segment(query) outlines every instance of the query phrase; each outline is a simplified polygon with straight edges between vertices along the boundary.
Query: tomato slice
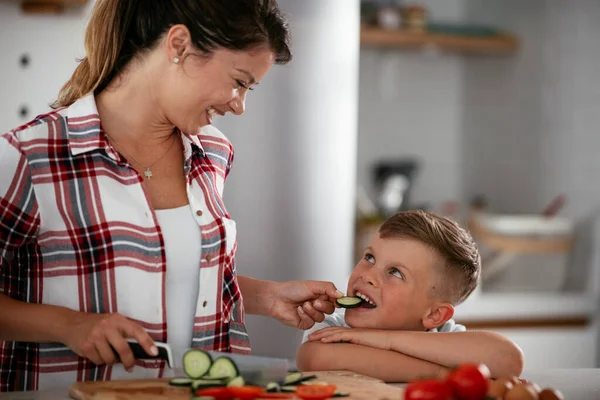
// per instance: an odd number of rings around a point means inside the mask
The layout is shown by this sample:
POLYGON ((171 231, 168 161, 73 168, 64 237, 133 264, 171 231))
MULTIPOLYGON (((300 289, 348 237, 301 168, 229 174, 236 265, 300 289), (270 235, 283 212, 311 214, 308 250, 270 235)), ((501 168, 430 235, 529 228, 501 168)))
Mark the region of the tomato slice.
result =
POLYGON ((329 385, 313 384, 311 385, 302 385, 297 387, 295 392, 300 398, 308 400, 320 400, 327 399, 331 397, 335 394, 336 390, 336 385, 329 385))
POLYGON ((285 393, 269 392, 265 392, 258 395, 257 399, 263 400, 264 399, 298 399, 298 397, 293 393, 285 393))
POLYGON ((234 398, 242 400, 251 400, 257 398, 261 396, 265 390, 264 388, 255 386, 244 386, 240 387, 229 387, 229 391, 233 396, 234 398))
POLYGON ((224 387, 216 387, 214 388, 209 388, 196 390, 195 395, 200 396, 212 397, 218 400, 233 400, 234 398, 233 394, 231 393, 230 388, 224 387))

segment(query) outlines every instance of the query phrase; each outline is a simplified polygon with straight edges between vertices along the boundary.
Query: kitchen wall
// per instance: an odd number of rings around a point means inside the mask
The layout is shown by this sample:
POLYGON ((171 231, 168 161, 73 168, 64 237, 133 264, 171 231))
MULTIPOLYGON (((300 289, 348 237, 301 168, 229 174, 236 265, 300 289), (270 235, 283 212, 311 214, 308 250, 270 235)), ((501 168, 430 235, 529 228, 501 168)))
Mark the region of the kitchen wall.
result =
MULTIPOLYGON (((417 157, 421 163, 416 179, 412 197, 415 203, 427 202, 436 207, 441 200, 462 200, 462 121, 463 109, 462 98, 464 89, 463 78, 464 58, 452 54, 448 55, 374 48, 361 47, 360 70, 359 131, 357 162, 358 166, 358 182, 373 197, 373 164, 381 159, 393 159, 399 157, 417 157)), ((447 22, 461 22, 465 16, 465 5, 463 0, 431 0, 420 2, 431 10, 432 18, 447 22)))
POLYGON ((18 2, 0 2, 0 70, 3 74, 0 78, 0 132, 4 132, 17 126, 48 110, 48 105, 54 101, 61 86, 70 76, 76 65, 76 58, 84 56, 83 35, 92 3, 80 8, 73 8, 60 15, 34 15, 24 16, 20 11, 18 2), (21 59, 25 55, 29 62, 26 67, 21 67, 21 59), (20 109, 26 109, 26 113, 22 114, 20 109))
POLYGON ((600 17, 600 2, 583 0, 568 2, 548 0, 485 2, 470 0, 465 3, 466 18, 472 22, 504 27, 522 38, 522 49, 516 57, 501 59, 472 57, 465 60, 462 79, 464 83, 462 124, 464 133, 462 176, 464 180, 463 193, 470 195, 485 193, 494 209, 501 212, 539 212, 556 194, 565 193, 569 200, 561 214, 576 219, 580 247, 572 261, 569 285, 573 288, 589 288, 597 291, 599 284, 589 276, 599 269, 600 249, 597 233, 599 224, 600 186, 596 183, 600 168, 600 137, 595 133, 600 121, 600 85, 599 81, 600 59, 600 26, 597 22, 600 17))
POLYGON ((471 21, 505 27, 523 38, 523 49, 516 57, 502 60, 471 58, 464 64, 463 77, 465 87, 463 104, 464 148, 466 154, 463 171, 467 194, 485 192, 496 207, 503 211, 538 211, 557 194, 563 192, 569 196, 569 202, 564 211, 567 216, 582 217, 589 215, 598 205, 600 197, 600 185, 595 184, 600 171, 600 160, 597 156, 600 146, 600 137, 595 131, 600 122, 600 43, 597 39, 600 35, 600 2, 583 0, 567 2, 550 0, 487 2, 471 0, 466 2, 466 16, 471 21))

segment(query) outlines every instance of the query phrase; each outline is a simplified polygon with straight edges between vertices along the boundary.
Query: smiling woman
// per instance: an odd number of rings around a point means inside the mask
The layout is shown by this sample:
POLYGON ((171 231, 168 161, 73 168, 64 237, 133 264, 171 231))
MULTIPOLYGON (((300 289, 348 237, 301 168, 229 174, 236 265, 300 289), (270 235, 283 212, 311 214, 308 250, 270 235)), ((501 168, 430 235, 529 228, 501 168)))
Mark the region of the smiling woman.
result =
POLYGON ((148 354, 156 354, 155 341, 169 343, 177 355, 189 347, 228 352, 251 352, 244 320, 245 312, 273 317, 292 327, 308 329, 334 310, 333 301, 341 295, 331 282, 299 281, 277 283, 236 276, 236 227, 222 201, 223 186, 232 166, 233 150, 230 141, 210 123, 216 115, 243 114, 246 94, 276 64, 291 60, 287 23, 274 0, 175 0, 167 2, 120 0, 97 0, 85 36, 86 55, 59 94, 54 111, 0 136, 0 279, 0 391, 31 390, 67 386, 77 380, 104 380, 131 377, 160 377, 164 371, 164 362, 135 360, 125 339, 136 339, 148 354), (299 312, 299 305, 312 304, 311 309, 299 312))

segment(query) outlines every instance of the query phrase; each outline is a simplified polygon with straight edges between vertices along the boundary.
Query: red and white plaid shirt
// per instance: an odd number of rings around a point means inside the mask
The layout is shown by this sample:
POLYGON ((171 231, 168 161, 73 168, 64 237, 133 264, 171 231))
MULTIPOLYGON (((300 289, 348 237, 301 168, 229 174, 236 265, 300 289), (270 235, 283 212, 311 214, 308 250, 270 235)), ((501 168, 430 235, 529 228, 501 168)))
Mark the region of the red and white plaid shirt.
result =
MULTIPOLYGON (((140 323, 156 341, 167 342, 165 296, 166 257, 164 243, 155 213, 142 186, 142 178, 123 157, 116 152, 104 135, 93 95, 88 95, 70 106, 38 117, 30 123, 0 136, 0 291, 12 298, 23 302, 55 305, 90 313, 120 313, 140 323)), ((223 186, 233 159, 232 144, 215 128, 207 125, 199 136, 180 135, 183 143, 188 198, 202 232, 202 255, 192 347, 217 351, 249 353, 250 348, 244 321, 244 310, 235 271, 236 234, 235 222, 227 214, 222 198, 223 186)), ((39 390, 68 385, 76 381, 162 376, 165 366, 163 361, 138 361, 132 376, 120 366, 98 366, 78 356, 62 343, 0 342, 0 391, 39 390)))

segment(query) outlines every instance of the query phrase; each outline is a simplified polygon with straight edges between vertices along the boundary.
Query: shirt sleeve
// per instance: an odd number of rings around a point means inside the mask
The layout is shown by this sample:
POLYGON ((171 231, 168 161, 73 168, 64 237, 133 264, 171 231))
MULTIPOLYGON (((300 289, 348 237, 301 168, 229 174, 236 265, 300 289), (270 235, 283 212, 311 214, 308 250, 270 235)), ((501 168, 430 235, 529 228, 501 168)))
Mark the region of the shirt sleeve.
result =
POLYGON ((0 293, 4 291, 6 270, 12 259, 13 252, 23 245, 33 240, 37 233, 40 223, 38 206, 35 196, 29 167, 27 159, 14 135, 6 134, 0 136, 0 261, 0 293))
POLYGON ((464 325, 458 324, 452 319, 450 319, 442 325, 435 329, 431 331, 436 332, 444 332, 442 333, 451 332, 462 332, 466 331, 466 327, 464 325))
POLYGON ((325 315, 324 321, 320 323, 316 323, 313 327, 305 331, 303 336, 302 343, 308 342, 308 336, 312 333, 325 328, 330 327, 338 327, 345 326, 344 315, 343 313, 337 310, 333 314, 325 315))

